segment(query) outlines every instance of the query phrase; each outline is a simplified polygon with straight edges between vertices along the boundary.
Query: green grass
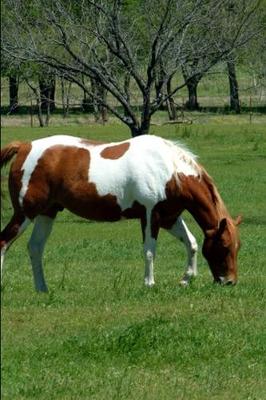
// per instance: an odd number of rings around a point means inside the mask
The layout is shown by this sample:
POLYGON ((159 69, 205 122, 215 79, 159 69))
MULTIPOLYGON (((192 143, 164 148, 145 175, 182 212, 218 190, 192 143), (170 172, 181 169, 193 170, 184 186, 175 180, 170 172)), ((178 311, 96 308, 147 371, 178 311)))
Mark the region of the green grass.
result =
MULTIPOLYGON (((2 305, 2 399, 168 399, 201 400, 205 399, 262 400, 266 398, 266 318, 265 314, 266 260, 265 236, 266 232, 265 204, 266 182, 266 129, 262 124, 228 124, 152 127, 152 133, 183 141, 200 156, 200 160, 212 175, 232 215, 242 214, 243 222, 240 228, 242 245, 239 257, 239 283, 235 288, 214 286, 205 260, 199 253, 199 276, 188 289, 177 286, 186 261, 184 247, 164 232, 160 232, 155 269, 156 287, 147 290, 143 284, 143 265, 140 227, 138 221, 125 221, 113 224, 86 222, 67 212, 59 215, 45 253, 45 271, 50 290, 49 294, 41 295, 34 292, 26 245, 30 233, 30 229, 14 244, 6 257, 4 287, 1 293, 2 305)), ((3 145, 13 139, 30 139, 56 133, 66 133, 104 140, 118 140, 128 137, 128 131, 120 125, 107 126, 78 126, 41 129, 18 128, 5 128, 2 132, 3 145)), ((202 241, 201 231, 189 215, 185 213, 185 219, 201 245, 202 241)), ((11 211, 6 197, 3 210, 3 224, 7 222, 11 211)))

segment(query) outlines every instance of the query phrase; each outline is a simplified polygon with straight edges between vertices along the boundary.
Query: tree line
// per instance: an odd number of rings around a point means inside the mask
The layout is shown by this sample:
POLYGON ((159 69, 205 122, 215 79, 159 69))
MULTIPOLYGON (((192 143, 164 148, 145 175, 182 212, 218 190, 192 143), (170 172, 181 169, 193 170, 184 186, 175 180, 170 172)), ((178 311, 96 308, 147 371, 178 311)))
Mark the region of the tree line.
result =
MULTIPOLYGON (((16 107, 19 79, 24 80, 35 96, 40 117, 45 110, 48 119, 54 105, 55 82, 61 85, 62 98, 66 98, 70 85, 74 84, 81 88, 84 94, 83 107, 104 119, 109 111, 129 127, 132 136, 148 133, 152 116, 163 107, 167 109, 170 119, 176 119, 176 109, 174 97, 179 90, 186 86, 188 93, 187 108, 193 110, 198 109, 197 88, 202 78, 220 63, 224 63, 227 67, 229 81, 231 109, 238 113, 240 108, 236 70, 236 62, 240 59, 243 64, 248 64, 257 74, 259 78, 265 78, 265 21, 265 1, 259 0, 114 0, 83 0, 78 2, 71 0, 2 0, 2 74, 9 77, 10 93, 10 107, 16 107), (136 96, 140 102, 137 108, 134 100, 136 96)), ((67 102, 63 102, 63 112, 67 112, 67 102)))

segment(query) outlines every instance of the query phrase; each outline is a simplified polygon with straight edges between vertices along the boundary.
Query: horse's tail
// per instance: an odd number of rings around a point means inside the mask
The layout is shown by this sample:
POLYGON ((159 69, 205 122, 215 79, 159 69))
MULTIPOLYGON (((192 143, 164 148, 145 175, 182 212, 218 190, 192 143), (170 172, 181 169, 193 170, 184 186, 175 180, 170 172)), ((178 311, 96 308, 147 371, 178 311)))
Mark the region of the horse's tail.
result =
MULTIPOLYGON (((23 142, 15 141, 9 144, 2 149, 1 150, 0 166, 1 168, 5 165, 13 158, 15 154, 17 154, 23 142)), ((1 191, 0 193, 2 199, 4 197, 3 190, 3 185, 1 185, 1 191)), ((1 181, 3 182, 4 180, 2 176, 1 177, 1 181)))
POLYGON ((23 142, 15 141, 9 144, 2 149, 1 150, 1 157, 0 162, 1 170, 3 166, 8 163, 19 150, 23 142))

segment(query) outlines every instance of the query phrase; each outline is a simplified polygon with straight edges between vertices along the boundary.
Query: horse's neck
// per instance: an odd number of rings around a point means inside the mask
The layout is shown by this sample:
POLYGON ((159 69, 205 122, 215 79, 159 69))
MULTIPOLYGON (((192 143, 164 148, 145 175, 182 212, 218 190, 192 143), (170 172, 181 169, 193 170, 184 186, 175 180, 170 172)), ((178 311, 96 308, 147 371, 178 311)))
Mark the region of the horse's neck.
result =
POLYGON ((184 190, 183 192, 186 198, 187 209, 192 215, 200 226, 204 233, 210 229, 217 228, 221 219, 228 216, 228 213, 216 188, 214 185, 212 180, 204 170, 200 179, 192 177, 186 177, 184 181, 184 190))

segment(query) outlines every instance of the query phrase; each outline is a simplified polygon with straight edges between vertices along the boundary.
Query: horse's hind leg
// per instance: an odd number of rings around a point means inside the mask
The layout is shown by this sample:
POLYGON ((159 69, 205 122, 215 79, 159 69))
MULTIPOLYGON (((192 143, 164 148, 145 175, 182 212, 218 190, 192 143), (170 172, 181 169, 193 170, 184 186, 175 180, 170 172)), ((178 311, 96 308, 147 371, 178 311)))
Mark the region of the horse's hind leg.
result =
POLYGON ((187 252, 188 261, 187 262, 187 266, 183 278, 181 279, 180 284, 185 286, 189 284, 190 280, 197 275, 197 255, 198 247, 197 242, 195 238, 189 230, 182 218, 178 217, 176 221, 172 227, 167 231, 174 236, 182 241, 185 245, 187 252))
POLYGON ((30 223, 31 221, 22 214, 18 213, 19 214, 14 214, 7 226, 4 229, 1 233, 1 237, 0 241, 1 247, 1 284, 2 282, 3 277, 3 273, 4 257, 6 252, 10 246, 25 230, 30 223))
POLYGON ((34 282, 36 291, 44 292, 48 291, 43 272, 42 258, 46 242, 51 232, 54 220, 55 219, 44 215, 40 215, 35 218, 35 223, 31 237, 28 243, 28 249, 31 261, 33 273, 34 282))

